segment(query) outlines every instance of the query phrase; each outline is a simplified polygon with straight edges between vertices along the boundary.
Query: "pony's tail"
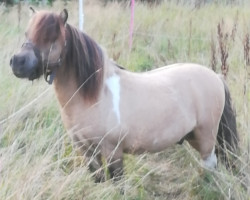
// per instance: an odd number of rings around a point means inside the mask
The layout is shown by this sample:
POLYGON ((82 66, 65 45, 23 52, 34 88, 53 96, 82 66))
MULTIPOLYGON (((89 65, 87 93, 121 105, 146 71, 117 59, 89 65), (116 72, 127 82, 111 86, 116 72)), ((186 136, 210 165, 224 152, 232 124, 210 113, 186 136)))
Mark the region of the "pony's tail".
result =
POLYGON ((223 78, 221 77, 222 81, 224 85, 225 93, 225 103, 224 108, 220 122, 217 136, 217 140, 218 144, 216 149, 216 153, 217 155, 227 167, 234 167, 234 162, 235 160, 238 147, 239 138, 238 138, 236 122, 236 117, 235 112, 232 106, 230 93, 228 87, 225 82, 223 78))

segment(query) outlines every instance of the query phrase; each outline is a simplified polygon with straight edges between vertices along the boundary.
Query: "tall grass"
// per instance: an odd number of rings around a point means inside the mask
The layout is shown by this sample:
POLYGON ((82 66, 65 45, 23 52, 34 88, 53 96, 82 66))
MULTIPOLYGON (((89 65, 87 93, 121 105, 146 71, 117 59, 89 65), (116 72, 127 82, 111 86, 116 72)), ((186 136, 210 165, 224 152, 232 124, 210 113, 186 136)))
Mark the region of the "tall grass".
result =
MULTIPOLYGON (((225 43, 228 53, 226 62, 228 66, 227 79, 237 115, 237 122, 240 139, 240 153, 238 157, 237 169, 234 173, 226 170, 221 164, 215 172, 206 172, 201 168, 198 154, 186 144, 170 148, 163 152, 157 154, 136 156, 126 155, 125 160, 125 178, 117 184, 107 181, 105 183, 95 184, 91 175, 88 171, 84 159, 78 151, 74 149, 60 119, 59 108, 51 87, 47 85, 43 79, 31 82, 15 78, 9 66, 9 60, 12 54, 18 50, 24 40, 24 33, 29 17, 28 6, 22 5, 20 25, 18 25, 18 16, 17 7, 9 8, 0 7, 0 100, 0 199, 108 199, 223 199, 249 199, 250 193, 250 169, 249 164, 250 152, 249 104, 250 97, 249 86, 249 67, 246 37, 250 30, 250 15, 249 6, 217 4, 208 4, 198 9, 192 4, 176 4, 172 1, 150 6, 142 3, 136 3, 135 12, 135 31, 133 37, 133 47, 130 52, 128 42, 130 13, 129 4, 109 3, 104 7, 97 2, 88 1, 85 6, 85 21, 84 28, 86 32, 105 48, 109 56, 128 69, 135 71, 144 71, 177 62, 196 62, 215 69, 220 72, 221 64, 220 43, 217 32, 218 24, 224 21, 223 33, 231 33, 236 26, 234 41, 229 39, 229 43, 225 43), (124 191, 124 195, 119 194, 122 187, 124 191)), ((69 11, 69 22, 77 27, 77 2, 71 1, 66 6, 69 11)), ((65 6, 58 0, 50 10, 57 10, 65 6)))

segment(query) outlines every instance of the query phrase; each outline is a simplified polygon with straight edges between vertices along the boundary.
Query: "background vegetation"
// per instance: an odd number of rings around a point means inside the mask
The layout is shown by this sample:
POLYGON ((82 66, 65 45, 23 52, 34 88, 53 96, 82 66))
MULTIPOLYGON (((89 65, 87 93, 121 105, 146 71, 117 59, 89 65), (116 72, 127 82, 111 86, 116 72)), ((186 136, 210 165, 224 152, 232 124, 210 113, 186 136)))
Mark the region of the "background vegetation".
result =
MULTIPOLYGON (((216 2, 202 5, 197 7, 195 1, 172 1, 168 0, 156 5, 137 2, 135 8, 135 23, 132 50, 128 46, 129 34, 130 12, 129 3, 108 2, 105 6, 98 1, 85 1, 85 21, 84 28, 86 32, 105 48, 110 57, 128 69, 134 71, 144 71, 177 62, 193 62, 202 64, 220 73, 222 68, 227 77, 237 115, 237 122, 240 139, 240 152, 238 156, 237 169, 233 172, 225 170, 224 166, 220 165, 215 173, 205 171, 201 168, 198 154, 191 149, 187 143, 181 146, 175 146, 157 154, 146 154, 139 156, 126 155, 125 164, 126 175, 124 180, 114 185, 111 181, 95 184, 84 163, 84 159, 77 151, 72 148, 71 142, 62 124, 56 99, 53 93, 53 87, 47 85, 43 79, 31 82, 15 78, 9 66, 9 59, 20 47, 25 40, 24 33, 29 17, 29 10, 27 5, 10 7, 0 6, 0 126, 0 199, 12 200, 21 199, 108 199, 181 199, 226 199, 249 200, 250 192, 250 168, 249 103, 250 99, 249 84, 250 61, 249 57, 250 9, 248 1, 241 1, 236 4, 228 4, 216 2), (124 188, 124 195, 120 194, 120 188, 124 188)), ((65 7, 69 10, 69 23, 77 26, 77 1, 71 1, 65 2, 55 1, 53 7, 37 6, 37 10, 48 9, 58 12, 65 7)))

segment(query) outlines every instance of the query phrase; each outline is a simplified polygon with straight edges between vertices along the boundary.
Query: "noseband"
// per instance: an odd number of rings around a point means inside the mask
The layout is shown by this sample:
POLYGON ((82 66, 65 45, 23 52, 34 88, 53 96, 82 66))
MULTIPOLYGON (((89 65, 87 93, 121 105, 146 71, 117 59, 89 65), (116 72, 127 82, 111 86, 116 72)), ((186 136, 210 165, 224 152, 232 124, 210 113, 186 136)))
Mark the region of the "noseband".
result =
POLYGON ((41 59, 42 61, 44 76, 45 81, 49 84, 53 84, 52 83, 55 77, 55 68, 56 68, 62 65, 62 62, 64 53, 66 46, 66 41, 65 39, 64 49, 62 49, 62 50, 59 57, 56 62, 49 62, 49 58, 50 54, 52 51, 54 43, 51 44, 48 56, 48 58, 46 61, 41 55, 41 51, 32 43, 28 41, 28 42, 23 43, 22 47, 28 47, 32 48, 34 52, 38 59, 41 59))

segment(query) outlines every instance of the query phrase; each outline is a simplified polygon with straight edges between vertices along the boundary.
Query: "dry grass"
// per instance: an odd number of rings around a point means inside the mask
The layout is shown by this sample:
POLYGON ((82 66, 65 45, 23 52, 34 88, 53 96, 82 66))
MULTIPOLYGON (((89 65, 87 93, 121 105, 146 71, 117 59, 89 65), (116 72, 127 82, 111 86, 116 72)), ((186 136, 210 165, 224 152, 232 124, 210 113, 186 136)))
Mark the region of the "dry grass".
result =
MULTIPOLYGON (((220 45, 217 36, 217 25, 224 19, 223 32, 233 34, 234 40, 226 44, 228 56, 226 63, 229 67, 227 74, 227 80, 231 91, 234 104, 236 109, 241 151, 239 155, 238 168, 234 173, 227 171, 221 165, 215 173, 203 171, 199 163, 199 156, 186 143, 182 146, 176 146, 158 154, 135 156, 127 155, 125 160, 126 178, 116 185, 109 181, 99 184, 94 183, 82 157, 73 148, 60 119, 58 106, 52 90, 43 80, 31 82, 17 79, 13 76, 9 67, 9 58, 21 45, 24 40, 24 31, 29 17, 28 6, 22 6, 21 12, 20 27, 18 27, 18 15, 17 8, 7 9, 0 5, 0 62, 0 126, 0 199, 108 199, 221 199, 237 199, 242 200, 249 199, 250 193, 250 170, 249 166, 250 152, 249 102, 250 98, 249 85, 249 51, 248 36, 250 29, 249 20, 250 16, 249 7, 216 5, 212 4, 195 9, 193 5, 177 5, 172 2, 152 7, 137 2, 135 9, 135 28, 133 48, 130 52, 128 46, 130 11, 129 6, 116 3, 111 3, 104 7, 95 2, 89 1, 85 7, 85 31, 99 43, 107 49, 108 54, 120 64, 134 71, 141 71, 176 62, 195 62, 209 66, 211 62, 211 57, 216 60, 214 67, 219 71, 221 62, 220 45), (119 195, 122 187, 125 191, 124 195, 119 195), (211 47, 215 53, 211 55, 211 47), (214 38, 213 45, 210 38, 214 38)), ((69 23, 77 25, 77 4, 73 1, 66 6, 69 11, 69 23)), ((57 10, 64 7, 62 3, 58 2, 50 10, 57 10)))

